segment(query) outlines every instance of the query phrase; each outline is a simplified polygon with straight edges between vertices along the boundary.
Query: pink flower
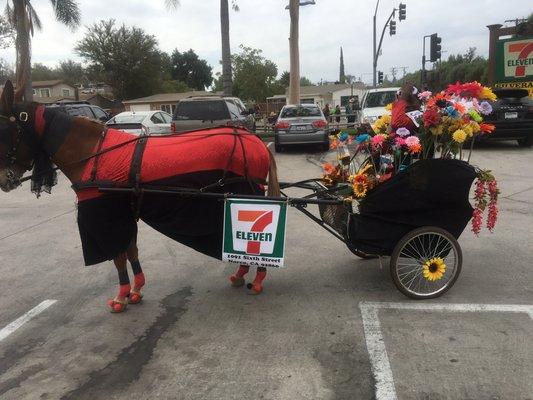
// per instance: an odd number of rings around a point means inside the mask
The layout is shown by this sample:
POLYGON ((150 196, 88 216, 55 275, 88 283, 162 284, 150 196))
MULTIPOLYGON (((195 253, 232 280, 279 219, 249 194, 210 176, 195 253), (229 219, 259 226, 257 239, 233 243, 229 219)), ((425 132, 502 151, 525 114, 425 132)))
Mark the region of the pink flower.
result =
POLYGON ((479 208, 475 208, 473 212, 472 219, 472 230, 475 235, 478 235, 481 229, 482 224, 483 220, 482 216, 482 212, 479 208))
POLYGON ((418 94, 418 98, 423 101, 427 100, 428 99, 432 96, 432 92, 430 91, 424 91, 418 94))
POLYGON ((406 145, 406 142, 404 138, 397 136, 399 137, 396 137, 395 141, 395 145, 399 147, 406 145))
POLYGON ((488 228, 491 233, 496 225, 498 213, 498 208, 496 202, 491 201, 489 204, 488 208, 487 227, 488 228))
POLYGON ((419 138, 415 136, 410 136, 405 139, 405 142, 408 147, 415 146, 420 144, 419 138))
POLYGON ((385 135, 381 134, 376 134, 378 135, 373 136, 371 140, 373 147, 376 148, 382 146, 382 145, 386 139, 385 135))

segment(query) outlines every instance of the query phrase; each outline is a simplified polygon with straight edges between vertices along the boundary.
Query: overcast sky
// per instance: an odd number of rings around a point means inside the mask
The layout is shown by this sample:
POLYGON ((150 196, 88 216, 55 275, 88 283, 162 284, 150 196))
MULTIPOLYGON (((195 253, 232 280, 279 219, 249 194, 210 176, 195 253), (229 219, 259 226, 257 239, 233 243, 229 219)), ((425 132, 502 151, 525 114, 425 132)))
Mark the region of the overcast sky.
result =
MULTIPOLYGON (((43 30, 35 34, 33 42, 33 61, 55 66, 59 60, 73 59, 80 60, 73 50, 76 42, 82 38, 88 26, 102 19, 114 18, 117 22, 140 27, 156 37, 162 50, 169 52, 176 48, 182 51, 191 48, 211 65, 215 71, 220 71, 220 37, 219 0, 181 0, 181 6, 175 10, 165 9, 164 0, 79 0, 82 16, 82 26, 74 32, 54 21, 50 0, 31 0, 43 23, 43 30)), ((397 36, 385 35, 378 69, 390 75, 392 67, 407 67, 408 73, 420 68, 423 36, 437 32, 442 38, 443 56, 463 52, 470 47, 476 47, 481 55, 488 56, 488 24, 501 23, 508 19, 527 16, 533 9, 531 0, 403 0, 407 5, 407 20, 397 23, 397 36)), ((300 40, 301 74, 314 81, 339 79, 339 47, 343 46, 346 73, 360 77, 366 82, 371 82, 372 60, 372 21, 376 0, 316 0, 316 5, 302 7, 300 17, 300 40)), ((263 50, 263 55, 277 64, 279 73, 289 68, 289 14, 285 7, 289 0, 237 0, 241 11, 230 14, 231 51, 236 52, 240 44, 263 50)), ((399 1, 381 0, 378 12, 378 31, 380 31, 393 8, 398 5, 399 1)), ((14 62, 14 49, 0 50, 0 57, 14 62)), ((2 10, 6 0, 0 0, 2 10)))

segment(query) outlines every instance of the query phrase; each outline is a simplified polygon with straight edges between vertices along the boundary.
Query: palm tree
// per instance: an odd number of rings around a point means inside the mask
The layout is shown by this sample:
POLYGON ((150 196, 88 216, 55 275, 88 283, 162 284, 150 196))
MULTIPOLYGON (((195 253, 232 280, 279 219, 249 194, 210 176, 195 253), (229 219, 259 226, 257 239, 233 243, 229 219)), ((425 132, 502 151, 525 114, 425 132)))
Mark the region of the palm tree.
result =
MULTIPOLYGON (((31 3, 31 0, 7 0, 6 13, 9 20, 16 32, 15 44, 17 57, 16 72, 17 86, 25 85, 24 98, 27 102, 33 100, 31 73, 31 39, 36 29, 41 31, 42 27, 40 19, 31 3)), ((70 28, 75 29, 80 23, 80 13, 78 3, 74 0, 50 0, 52 6, 54 10, 56 19, 70 28)))
POLYGON ((290 20, 290 74, 289 97, 289 104, 298 104, 300 100, 300 74, 299 51, 299 14, 300 0, 290 0, 289 4, 290 20))
MULTIPOLYGON (((221 37, 222 45, 222 69, 223 91, 224 95, 228 96, 232 95, 232 78, 231 55, 229 31, 229 0, 220 0, 221 37)), ((176 7, 180 4, 180 0, 165 0, 167 7, 176 7)), ((231 8, 235 11, 240 11, 236 0, 231 0, 231 8)))

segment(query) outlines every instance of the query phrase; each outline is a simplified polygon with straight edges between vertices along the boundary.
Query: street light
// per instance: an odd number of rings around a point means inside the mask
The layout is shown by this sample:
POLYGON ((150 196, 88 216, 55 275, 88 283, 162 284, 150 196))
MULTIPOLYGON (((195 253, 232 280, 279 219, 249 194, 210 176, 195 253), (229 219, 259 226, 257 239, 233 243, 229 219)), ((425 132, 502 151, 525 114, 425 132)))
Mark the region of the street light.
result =
POLYGON ((290 36, 289 40, 290 44, 290 74, 289 97, 289 104, 298 104, 300 101, 300 78, 299 55, 299 6, 314 5, 316 4, 314 0, 290 0, 290 4, 285 9, 289 9, 291 21, 290 26, 290 36))

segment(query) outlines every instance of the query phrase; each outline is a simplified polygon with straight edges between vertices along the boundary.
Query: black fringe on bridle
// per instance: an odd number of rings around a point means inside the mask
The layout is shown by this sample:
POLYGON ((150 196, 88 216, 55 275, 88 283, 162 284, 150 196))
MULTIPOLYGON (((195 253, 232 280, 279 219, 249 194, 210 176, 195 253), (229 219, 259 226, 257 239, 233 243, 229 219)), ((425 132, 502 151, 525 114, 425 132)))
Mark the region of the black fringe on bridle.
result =
POLYGON ((50 194, 53 186, 57 184, 57 173, 49 156, 44 151, 40 151, 36 156, 34 160, 34 164, 31 179, 31 191, 39 198, 43 191, 50 194))

